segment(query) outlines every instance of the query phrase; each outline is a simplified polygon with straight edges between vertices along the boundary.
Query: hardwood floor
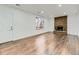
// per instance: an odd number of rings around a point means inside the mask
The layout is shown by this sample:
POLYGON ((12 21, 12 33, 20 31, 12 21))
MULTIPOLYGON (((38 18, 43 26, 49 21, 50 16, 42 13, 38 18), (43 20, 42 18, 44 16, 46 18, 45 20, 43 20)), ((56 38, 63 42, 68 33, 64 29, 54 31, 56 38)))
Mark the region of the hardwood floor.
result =
POLYGON ((68 35, 60 33, 60 35, 58 32, 58 34, 50 32, 48 33, 47 33, 40 35, 28 38, 26 38, 19 40, 11 42, 5 43, 0 45, 0 54, 3 55, 72 55, 70 54, 75 55, 79 54, 79 38, 76 36, 72 35, 68 35))

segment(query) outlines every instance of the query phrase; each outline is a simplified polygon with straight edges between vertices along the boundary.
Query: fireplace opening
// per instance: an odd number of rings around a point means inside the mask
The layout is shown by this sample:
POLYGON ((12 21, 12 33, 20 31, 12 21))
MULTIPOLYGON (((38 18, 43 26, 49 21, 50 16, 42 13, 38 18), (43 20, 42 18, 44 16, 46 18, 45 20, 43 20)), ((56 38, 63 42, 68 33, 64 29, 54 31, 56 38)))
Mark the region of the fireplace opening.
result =
POLYGON ((64 31, 63 26, 58 26, 54 29, 57 31, 63 31, 63 29, 64 31))

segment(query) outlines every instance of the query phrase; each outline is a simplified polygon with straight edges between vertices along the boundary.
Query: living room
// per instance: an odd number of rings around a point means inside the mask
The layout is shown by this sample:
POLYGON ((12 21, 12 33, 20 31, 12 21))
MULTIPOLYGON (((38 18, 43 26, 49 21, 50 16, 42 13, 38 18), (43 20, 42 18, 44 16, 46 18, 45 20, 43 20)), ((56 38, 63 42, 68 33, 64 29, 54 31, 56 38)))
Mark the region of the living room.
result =
POLYGON ((6 54, 10 54, 11 55, 12 54, 16 55, 16 54, 26 54, 29 55, 29 54, 36 54, 37 55, 37 54, 40 54, 41 55, 41 54, 46 54, 46 55, 54 55, 55 54, 56 55, 56 54, 79 54, 78 52, 79 48, 78 48, 79 46, 78 46, 78 42, 79 42, 78 38, 79 39, 79 27, 78 26, 79 25, 78 21, 79 22, 79 4, 2 4, 2 5, 0 5, 0 26, 1 28, 0 28, 0 31, 1 32, 0 35, 2 36, 0 37, 0 50, 1 50, 1 53, 0 54, 4 54, 5 56, 6 54), (69 42, 71 42, 69 43, 70 46, 66 46, 66 47, 64 47, 62 46, 63 44, 64 46, 67 45, 68 43, 64 45, 63 43, 65 43, 65 40, 69 40, 69 42), (53 45, 54 43, 57 43, 58 42, 58 45, 57 46, 59 45, 59 47, 56 48, 51 46, 55 46, 53 45), (26 46, 26 48, 27 48, 27 45, 29 49, 25 49, 25 50, 19 50, 19 47, 21 49, 26 46), (46 45, 46 42, 48 42, 49 43, 49 45, 48 44, 46 45), (48 47, 47 49, 46 48, 44 48, 46 46, 48 47), (54 52, 55 49, 58 49, 54 52), (69 47, 69 51, 67 47, 69 47), (62 33, 65 33, 65 34, 62 34, 62 33), (56 34, 56 35, 53 35, 53 34, 56 34), (62 45, 60 44, 62 42, 62 45), (64 40, 64 42, 62 42, 64 40), (73 41, 75 42, 73 43, 73 41), (70 45, 70 43, 72 44, 70 45), (71 46, 73 46, 72 48, 71 46), (38 48, 37 50, 36 48, 38 48), (62 50, 60 48, 62 48, 62 50), (46 50, 47 52, 45 52, 46 50), (50 44, 53 43, 53 44, 50 44), (29 48, 32 47, 32 48, 29 48), (53 39, 51 40, 51 39, 53 39), (56 41, 56 40, 58 40, 56 41), (60 43, 59 42, 60 41, 60 43), (26 43, 27 42, 27 44, 26 43), (35 42, 37 42, 35 43, 35 42), (31 43, 29 44, 29 43, 31 43), (37 44, 35 45, 35 44, 37 44), (34 45, 32 46, 32 45, 34 45), (33 48, 33 47, 35 47, 33 48), (28 50, 26 51, 26 50, 28 50), (52 51, 52 50, 54 50, 52 51), (16 52, 16 51, 18 51, 16 52), (30 51, 28 52, 28 51, 30 51), (53 40, 53 41, 52 41, 53 40), (55 41, 55 42, 54 41, 55 41), (18 42, 19 42, 19 43, 18 42), (25 42, 25 43, 24 42, 25 42), (17 43, 18 43, 18 44, 17 43), (62 48, 63 47, 63 48, 62 48), (70 47, 71 47, 71 48, 70 47), (66 48, 66 49, 65 49, 66 48), (35 50, 34 49, 35 49, 35 50), (58 50, 59 49, 59 50, 58 50), (77 49, 77 50, 76 49, 77 49))

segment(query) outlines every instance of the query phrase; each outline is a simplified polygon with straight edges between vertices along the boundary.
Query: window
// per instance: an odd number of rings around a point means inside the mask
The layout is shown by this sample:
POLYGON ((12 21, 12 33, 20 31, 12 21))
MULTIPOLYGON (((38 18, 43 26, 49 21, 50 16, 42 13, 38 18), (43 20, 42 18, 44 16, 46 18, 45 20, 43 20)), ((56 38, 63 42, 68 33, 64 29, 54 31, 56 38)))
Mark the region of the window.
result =
POLYGON ((44 21, 42 17, 38 16, 36 16, 36 29, 39 30, 43 28, 44 26, 44 21))

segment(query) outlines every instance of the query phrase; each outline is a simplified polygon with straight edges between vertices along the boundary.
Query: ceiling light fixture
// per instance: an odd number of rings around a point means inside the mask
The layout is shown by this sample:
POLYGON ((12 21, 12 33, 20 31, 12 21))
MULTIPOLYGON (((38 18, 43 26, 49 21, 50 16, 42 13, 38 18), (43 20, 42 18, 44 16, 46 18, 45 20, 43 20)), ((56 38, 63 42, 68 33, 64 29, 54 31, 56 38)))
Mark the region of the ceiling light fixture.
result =
POLYGON ((64 15, 66 15, 66 12, 64 12, 64 15))
POLYGON ((40 11, 40 14, 43 14, 44 12, 45 11, 40 11))
POLYGON ((61 3, 60 5, 59 3, 58 7, 62 7, 61 3))

